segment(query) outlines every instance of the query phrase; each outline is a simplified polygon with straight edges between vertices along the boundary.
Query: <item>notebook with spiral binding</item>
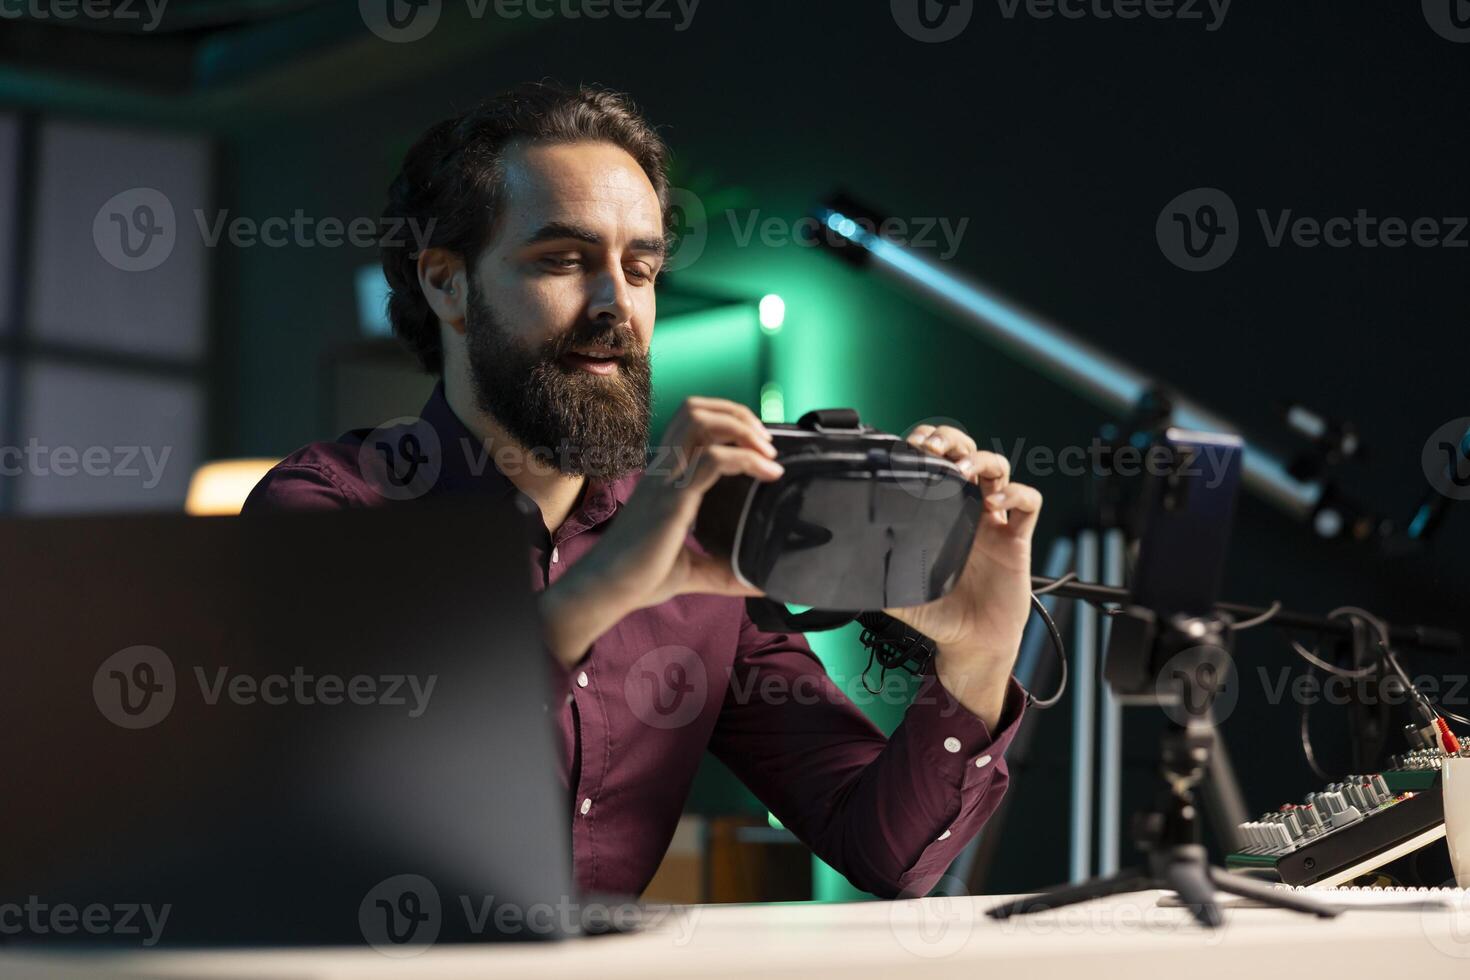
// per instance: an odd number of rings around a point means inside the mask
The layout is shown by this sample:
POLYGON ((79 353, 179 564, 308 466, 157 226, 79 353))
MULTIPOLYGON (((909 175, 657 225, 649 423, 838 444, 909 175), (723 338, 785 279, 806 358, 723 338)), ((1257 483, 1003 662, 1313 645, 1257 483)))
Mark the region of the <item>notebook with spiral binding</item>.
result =
MULTIPOLYGON (((1271 886, 1283 890, 1303 893, 1327 905, 1344 909, 1421 911, 1442 908, 1464 907, 1470 900, 1470 889, 1450 887, 1399 886, 1383 887, 1342 886, 1326 887, 1278 884, 1271 886)), ((1252 899, 1221 895, 1219 899, 1222 908, 1265 908, 1264 904, 1252 899)), ((1181 907, 1183 903, 1173 893, 1161 897, 1158 904, 1164 907, 1181 907)))
POLYGON ((1284 890, 1303 892, 1331 904, 1357 908, 1414 908, 1458 905, 1470 898, 1470 889, 1453 887, 1401 886, 1375 887, 1351 886, 1319 887, 1275 885, 1284 890))

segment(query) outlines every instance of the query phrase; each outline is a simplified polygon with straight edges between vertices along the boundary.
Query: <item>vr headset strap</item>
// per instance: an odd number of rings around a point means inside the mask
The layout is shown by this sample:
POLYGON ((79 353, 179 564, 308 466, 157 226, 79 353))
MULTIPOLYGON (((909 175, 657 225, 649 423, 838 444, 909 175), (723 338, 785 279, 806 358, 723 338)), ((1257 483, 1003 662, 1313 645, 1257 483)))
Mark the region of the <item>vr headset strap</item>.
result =
POLYGON ((860 430, 862 427, 858 413, 852 408, 810 410, 800 417, 797 423, 800 427, 813 430, 830 429, 860 430))
POLYGON ((843 626, 857 618, 859 611, 835 611, 811 609, 801 613, 793 613, 784 604, 768 598, 751 597, 746 600, 747 613, 758 628, 767 632, 811 632, 831 630, 843 626))
POLYGON ((864 627, 860 641, 872 651, 869 667, 875 657, 884 670, 903 669, 915 675, 923 674, 936 651, 936 644, 928 637, 898 620, 879 611, 856 612, 813 610, 798 614, 793 613, 783 604, 767 598, 747 598, 747 612, 757 627, 768 632, 810 632, 834 629, 856 620, 864 627))

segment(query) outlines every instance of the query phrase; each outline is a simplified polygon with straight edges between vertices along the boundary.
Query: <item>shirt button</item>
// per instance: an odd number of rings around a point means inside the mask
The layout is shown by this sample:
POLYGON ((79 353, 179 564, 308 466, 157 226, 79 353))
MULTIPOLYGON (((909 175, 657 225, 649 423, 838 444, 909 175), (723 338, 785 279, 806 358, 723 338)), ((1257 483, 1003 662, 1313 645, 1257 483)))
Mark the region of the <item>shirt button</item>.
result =
POLYGON ((986 754, 979 757, 975 760, 975 766, 978 768, 982 768, 989 764, 992 760, 992 756, 990 754, 986 754))
POLYGON ((946 751, 950 753, 958 753, 962 747, 958 738, 952 736, 945 739, 943 744, 946 751))
POLYGON ((577 681, 578 686, 585 688, 589 683, 589 679, 587 673, 584 671, 578 674, 577 681))
POLYGON ((586 815, 590 810, 593 801, 589 798, 584 798, 580 807, 580 814, 586 815))
POLYGON ((551 555, 551 563, 556 564, 559 560, 559 549, 554 545, 551 555))
POLYGON ((936 840, 943 841, 947 839, 951 836, 951 830, 947 830, 936 840))

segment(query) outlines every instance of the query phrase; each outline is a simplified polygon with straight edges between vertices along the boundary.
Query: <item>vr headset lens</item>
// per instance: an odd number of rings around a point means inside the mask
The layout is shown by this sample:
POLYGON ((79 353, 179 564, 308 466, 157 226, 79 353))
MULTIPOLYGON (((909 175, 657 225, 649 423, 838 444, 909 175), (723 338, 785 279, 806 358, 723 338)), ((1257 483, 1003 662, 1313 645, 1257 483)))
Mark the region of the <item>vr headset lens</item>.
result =
POLYGON ((874 609, 922 604, 945 594, 953 584, 975 532, 979 506, 969 509, 970 496, 937 474, 831 471, 799 475, 755 502, 747 518, 747 533, 742 538, 736 567, 774 599, 828 609, 874 609))

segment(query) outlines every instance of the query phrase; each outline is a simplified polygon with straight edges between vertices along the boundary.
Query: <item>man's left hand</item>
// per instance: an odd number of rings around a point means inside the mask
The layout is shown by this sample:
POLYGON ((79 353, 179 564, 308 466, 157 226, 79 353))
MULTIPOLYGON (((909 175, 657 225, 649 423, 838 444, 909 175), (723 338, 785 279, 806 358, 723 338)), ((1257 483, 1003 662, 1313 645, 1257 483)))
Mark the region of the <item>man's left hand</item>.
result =
POLYGON ((962 704, 994 729, 999 724, 1010 676, 1030 612, 1032 535, 1042 506, 1042 495, 1034 488, 1011 481, 1009 460, 997 453, 981 451, 967 434, 952 426, 919 425, 906 437, 910 445, 953 461, 984 494, 984 508, 973 546, 956 584, 946 596, 924 605, 883 610, 934 640, 938 648, 934 667, 941 683, 962 704))

